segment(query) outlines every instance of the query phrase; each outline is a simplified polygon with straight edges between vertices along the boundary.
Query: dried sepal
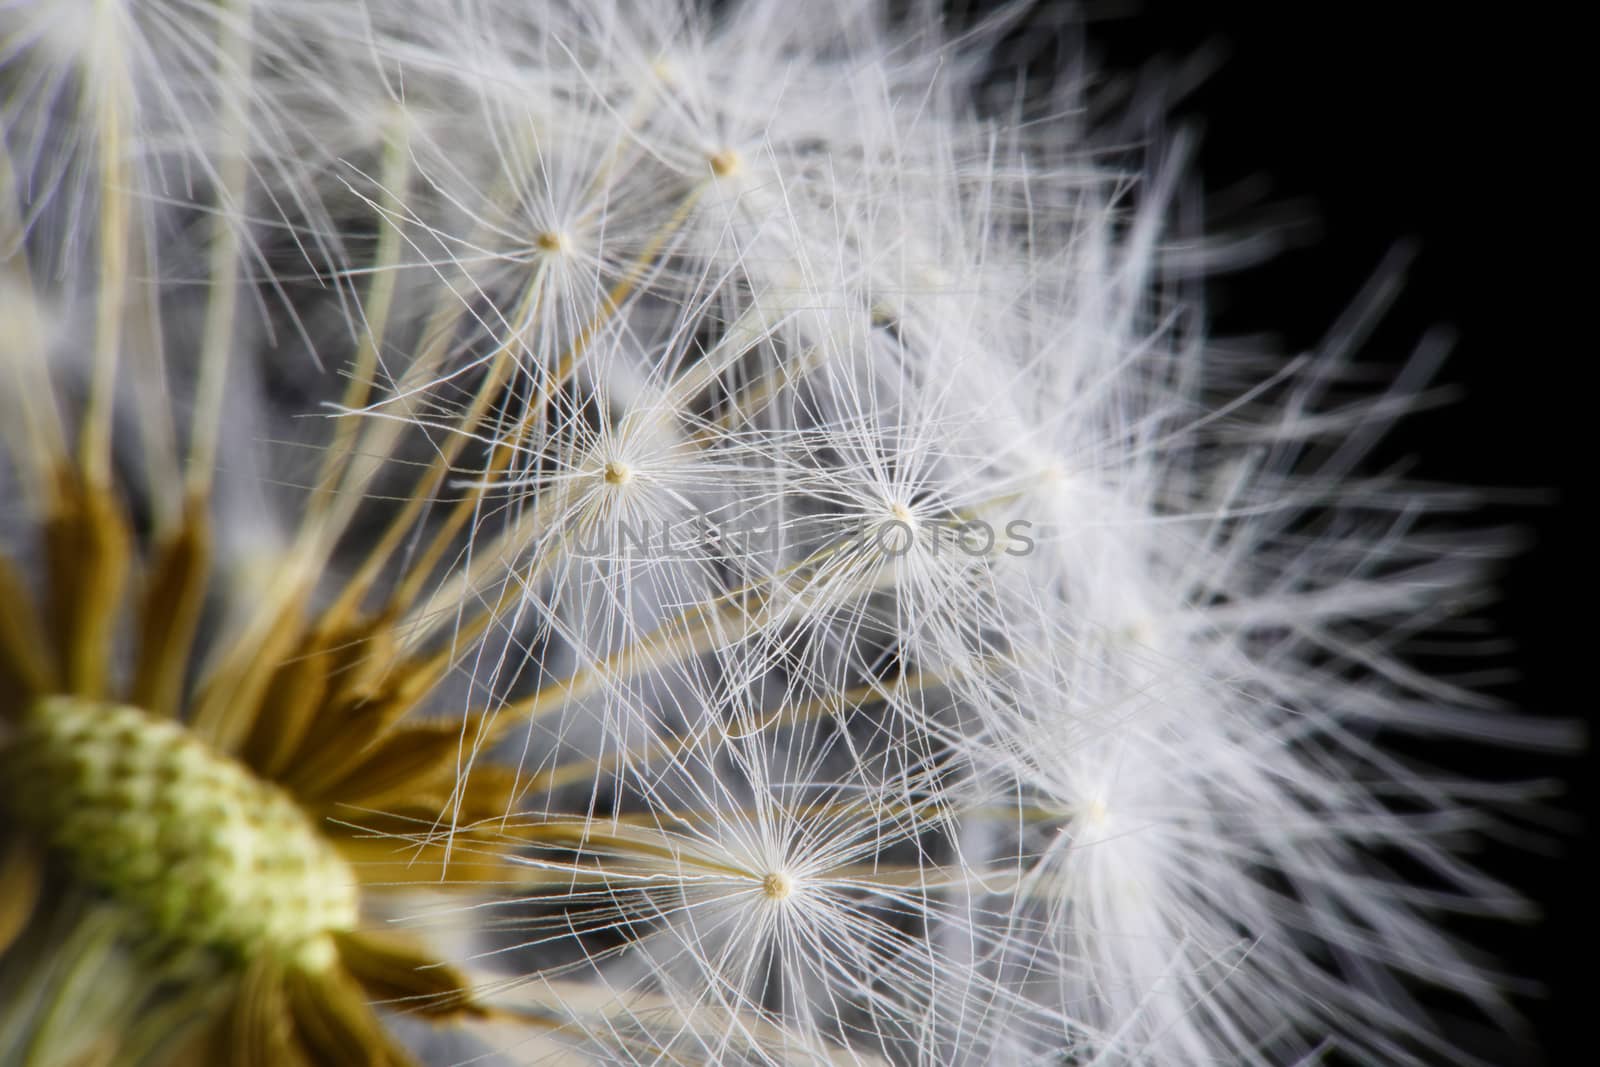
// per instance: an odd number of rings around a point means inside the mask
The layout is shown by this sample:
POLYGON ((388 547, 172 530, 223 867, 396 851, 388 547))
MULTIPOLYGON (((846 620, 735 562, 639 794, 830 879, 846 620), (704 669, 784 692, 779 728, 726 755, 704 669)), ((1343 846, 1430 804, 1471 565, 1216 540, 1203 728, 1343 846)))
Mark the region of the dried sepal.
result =
POLYGON ((336 933, 335 940, 343 967, 371 997, 395 1010, 438 1018, 481 1014, 484 1009, 478 1004, 465 973, 440 962, 401 937, 364 931, 336 933))
POLYGON ((311 1067, 413 1067, 413 1058, 388 1036, 368 1005, 362 988, 336 966, 314 971, 293 967, 284 974, 288 1014, 292 1019, 296 1036, 311 1067))
POLYGON ((55 675, 51 649, 43 639, 44 632, 25 584, 11 561, 0 555, 0 719, 14 718, 35 697, 51 688, 55 675))
POLYGON ((9 833, 0 837, 0 956, 4 954, 21 933, 33 915, 42 888, 43 858, 35 846, 19 834, 9 833))
POLYGON ((178 525, 156 550, 141 592, 135 632, 141 637, 128 701, 161 716, 174 717, 181 709, 182 690, 190 666, 192 647, 206 593, 210 555, 210 528, 202 504, 190 504, 178 525))
POLYGON ((215 1062, 231 1062, 243 1067, 309 1067, 311 1063, 296 1037, 286 984, 288 970, 281 958, 267 953, 251 960, 238 980, 238 988, 225 1021, 211 1034, 209 1053, 215 1062))
POLYGON ((49 580, 51 632, 68 691, 83 697, 100 698, 108 695, 115 634, 131 559, 131 537, 121 505, 105 487, 94 485, 73 470, 58 471, 51 502, 41 524, 49 580))
POLYGON ((395 727, 364 752, 356 750, 359 759, 315 790, 301 793, 307 802, 336 799, 342 804, 383 809, 398 801, 410 801, 418 795, 449 788, 473 738, 477 735, 477 720, 469 715, 465 720, 445 720, 395 727))

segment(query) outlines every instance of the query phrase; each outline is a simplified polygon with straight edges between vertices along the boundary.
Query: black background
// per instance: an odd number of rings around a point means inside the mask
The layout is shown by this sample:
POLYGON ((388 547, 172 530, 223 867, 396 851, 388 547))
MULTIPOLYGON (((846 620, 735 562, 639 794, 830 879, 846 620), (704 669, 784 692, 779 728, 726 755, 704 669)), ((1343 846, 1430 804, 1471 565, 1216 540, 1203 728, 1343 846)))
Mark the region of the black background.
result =
MULTIPOLYGON (((1577 28, 1541 18, 1538 8, 1493 8, 1489 19, 1456 5, 1151 3, 1088 6, 1082 34, 1106 71, 1179 70, 1195 56, 1211 57, 1210 74, 1174 109, 1176 123, 1201 133, 1196 169, 1208 205, 1255 204, 1227 224, 1297 220, 1291 246, 1262 267, 1216 281, 1209 293, 1217 333, 1275 333, 1287 353, 1311 348, 1398 243, 1415 247, 1404 295, 1363 358, 1400 363, 1430 326, 1447 325, 1459 336, 1440 378, 1461 390, 1455 403, 1409 417, 1388 439, 1374 462, 1407 461, 1417 478, 1469 485, 1541 491, 1539 502, 1493 503, 1475 521, 1515 525, 1528 543, 1501 571, 1501 600, 1488 610, 1497 629, 1514 643, 1508 681, 1490 688, 1529 714, 1588 719, 1596 687, 1582 679, 1600 662, 1585 549, 1591 446, 1579 442, 1600 414, 1589 409, 1595 245, 1589 220, 1589 169, 1578 162, 1593 136, 1595 119, 1581 108, 1577 28)), ((1552 801, 1555 845, 1492 845, 1476 859, 1539 903, 1545 915, 1537 926, 1462 927, 1460 936, 1499 958, 1508 972, 1542 982, 1545 994, 1520 1000, 1529 1032, 1506 1040, 1447 1022, 1456 1039, 1497 1064, 1593 1062, 1577 1031, 1592 1001, 1594 888, 1585 822, 1592 793, 1593 755, 1557 756, 1461 746, 1432 754, 1452 769, 1496 779, 1558 777, 1566 790, 1552 801)), ((1046 68, 1062 35, 1042 30, 1021 32, 1012 42, 1046 68)), ((1041 5, 1038 22, 1048 26, 1055 10, 1041 5)))

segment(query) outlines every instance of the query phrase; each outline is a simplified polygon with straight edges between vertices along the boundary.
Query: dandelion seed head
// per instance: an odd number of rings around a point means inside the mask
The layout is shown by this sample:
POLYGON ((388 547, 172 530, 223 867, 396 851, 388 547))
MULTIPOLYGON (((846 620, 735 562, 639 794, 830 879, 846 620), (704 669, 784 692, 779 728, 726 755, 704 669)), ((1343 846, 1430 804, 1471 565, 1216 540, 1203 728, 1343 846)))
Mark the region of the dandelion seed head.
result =
POLYGON ((1361 471, 1375 430, 1413 403, 1432 356, 1365 402, 1344 350, 1382 308, 1370 297, 1324 351, 1281 364, 1210 340, 1201 310, 1205 270, 1233 261, 1193 230, 1183 137, 1133 144, 1126 131, 1164 129, 1144 93, 1119 98, 1067 50, 1059 82, 999 92, 990 76, 1027 4, 958 31, 925 2, 459 0, 446 19, 421 0, 5 4, 0 152, 0 378, 0 563, 0 987, 0 1060, 42 1049, 70 1064, 92 1043, 138 1067, 193 1038, 193 1060, 408 1062, 370 1000, 465 1031, 535 1062, 1293 1064, 1337 1050, 1359 1061, 1413 1063, 1447 1046, 1394 993, 1433 984, 1499 1018, 1504 992, 1439 926, 1440 910, 1518 911, 1459 852, 1489 821, 1477 788, 1404 764, 1382 748, 1390 734, 1529 737, 1404 658, 1404 643, 1479 602, 1484 543, 1433 529, 1457 498, 1361 471), (72 974, 105 974, 107 992, 84 993, 72 974), (186 962, 156 969, 150 938, 186 962))

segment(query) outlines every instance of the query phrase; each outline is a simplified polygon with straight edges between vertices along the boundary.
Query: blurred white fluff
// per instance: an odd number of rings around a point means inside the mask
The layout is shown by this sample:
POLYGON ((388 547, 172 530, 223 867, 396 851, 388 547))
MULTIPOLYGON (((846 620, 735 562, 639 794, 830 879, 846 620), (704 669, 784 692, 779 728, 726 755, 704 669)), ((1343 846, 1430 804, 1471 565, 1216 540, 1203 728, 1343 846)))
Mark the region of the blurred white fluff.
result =
MULTIPOLYGON (((1341 383, 1345 345, 1282 367, 1213 351, 1204 338, 1193 235, 1170 229, 1183 153, 1111 151, 1084 120, 1083 71, 1063 71, 1050 98, 996 117, 975 104, 1002 21, 955 39, 925 3, 893 18, 880 0, 736 0, 712 14, 684 0, 372 0, 344 6, 304 0, 51 0, 4 5, 7 145, 19 182, 62 186, 35 227, 72 235, 94 196, 62 117, 85 103, 63 88, 113 77, 129 102, 143 259, 173 309, 206 262, 193 205, 241 235, 246 288, 231 401, 263 427, 224 446, 238 557, 259 555, 260 525, 305 461, 270 438, 328 441, 251 395, 252 380, 326 414, 380 278, 390 278, 375 366, 385 392, 341 415, 369 433, 345 491, 382 497, 392 465, 450 458, 440 502, 475 487, 484 495, 410 619, 417 644, 456 637, 458 699, 495 708, 530 786, 513 821, 574 813, 573 848, 526 851, 527 886, 486 888, 496 907, 464 915, 492 994, 547 1013, 555 1035, 492 1035, 512 1059, 585 1054, 602 1062, 1272 1064, 1342 1049, 1366 1063, 1448 1056, 1410 996, 1419 978, 1501 1011, 1496 984, 1436 927, 1441 910, 1519 911, 1518 902, 1456 858, 1461 835, 1481 823, 1469 786, 1418 772, 1374 744, 1376 728, 1518 737, 1448 685, 1414 674, 1393 644, 1478 597, 1478 555, 1421 523, 1456 498, 1355 476, 1363 449, 1422 383, 1362 403, 1341 383), (240 77, 210 54, 220 21, 245 35, 248 172, 225 199, 216 80, 240 77), (1432 879, 1426 889, 1383 867, 1397 856, 1432 879), (483 633, 461 626, 484 603, 502 606, 483 633), (515 456, 500 468, 483 458, 508 441, 515 456)), ((163 310, 176 407, 188 406, 199 314, 163 310)), ((65 275, 52 296, 65 317, 86 281, 65 275)))

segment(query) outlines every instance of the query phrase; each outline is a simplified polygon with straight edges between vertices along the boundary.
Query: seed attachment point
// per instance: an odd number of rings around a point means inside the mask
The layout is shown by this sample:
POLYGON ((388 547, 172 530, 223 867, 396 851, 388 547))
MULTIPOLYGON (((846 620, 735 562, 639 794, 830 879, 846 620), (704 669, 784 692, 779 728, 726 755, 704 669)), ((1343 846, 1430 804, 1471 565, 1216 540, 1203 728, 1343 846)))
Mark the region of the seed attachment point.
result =
POLYGON ((781 871, 774 871, 766 875, 762 880, 761 886, 763 895, 768 899, 779 903, 791 896, 794 890, 794 882, 790 875, 781 871))

